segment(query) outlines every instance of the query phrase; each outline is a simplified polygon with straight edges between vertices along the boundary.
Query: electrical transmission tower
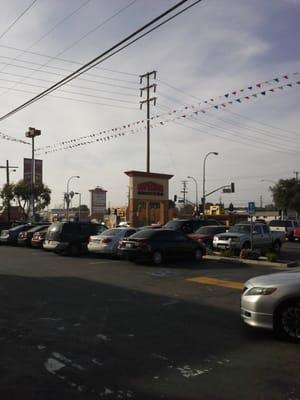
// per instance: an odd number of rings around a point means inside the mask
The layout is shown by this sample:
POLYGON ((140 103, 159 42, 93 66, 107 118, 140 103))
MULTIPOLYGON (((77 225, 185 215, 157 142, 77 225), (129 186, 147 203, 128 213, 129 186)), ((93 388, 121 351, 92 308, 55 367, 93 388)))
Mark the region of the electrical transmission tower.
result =
POLYGON ((148 104, 147 105, 147 135, 146 156, 146 170, 149 174, 150 170, 150 103, 153 102, 155 106, 156 104, 157 97, 151 97, 150 99, 150 90, 153 89, 154 94, 156 91, 157 84, 154 83, 150 85, 150 77, 153 76, 154 81, 156 78, 157 71, 153 71, 140 75, 140 84, 142 84, 144 79, 146 79, 146 86, 140 88, 140 95, 142 98, 143 94, 143 93, 146 89, 146 96, 147 96, 146 100, 140 101, 140 109, 142 109, 144 103, 148 104))

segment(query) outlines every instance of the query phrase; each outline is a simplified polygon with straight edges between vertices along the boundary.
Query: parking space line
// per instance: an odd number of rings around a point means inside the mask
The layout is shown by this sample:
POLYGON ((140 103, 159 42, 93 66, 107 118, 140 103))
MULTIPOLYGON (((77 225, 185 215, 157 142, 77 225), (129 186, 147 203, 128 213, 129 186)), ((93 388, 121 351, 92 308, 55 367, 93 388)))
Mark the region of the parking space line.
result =
POLYGON ((202 276, 204 277, 196 277, 187 279, 187 281, 203 284, 207 285, 218 286, 235 289, 239 290, 243 289, 244 285, 244 283, 235 281, 223 280, 215 278, 206 277, 202 276))

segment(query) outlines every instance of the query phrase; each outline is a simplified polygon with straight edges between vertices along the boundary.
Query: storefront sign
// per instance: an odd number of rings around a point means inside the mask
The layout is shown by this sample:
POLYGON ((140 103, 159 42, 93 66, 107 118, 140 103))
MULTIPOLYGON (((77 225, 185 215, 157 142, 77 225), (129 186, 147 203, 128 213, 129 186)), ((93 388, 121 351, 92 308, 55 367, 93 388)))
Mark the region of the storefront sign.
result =
MULTIPOLYGON (((23 181, 27 183, 31 183, 32 171, 32 159, 26 158, 24 158, 24 174, 23 181)), ((43 161, 41 160, 37 160, 36 158, 35 163, 35 183, 38 184, 42 184, 43 180, 43 161)))
POLYGON ((137 185, 137 193, 140 195, 148 195, 159 196, 163 196, 163 185, 154 182, 148 181, 150 182, 144 182, 137 185))

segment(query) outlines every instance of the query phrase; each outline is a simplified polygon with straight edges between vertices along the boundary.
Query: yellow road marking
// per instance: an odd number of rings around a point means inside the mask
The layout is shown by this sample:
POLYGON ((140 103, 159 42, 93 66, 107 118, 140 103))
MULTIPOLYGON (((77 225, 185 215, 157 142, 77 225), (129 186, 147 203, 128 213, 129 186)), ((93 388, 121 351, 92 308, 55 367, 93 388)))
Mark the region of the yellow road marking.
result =
POLYGON ((240 290, 244 288, 244 283, 235 281, 223 280, 214 278, 206 277, 193 277, 195 278, 190 278, 186 280, 188 281, 203 284, 223 287, 236 289, 240 290))

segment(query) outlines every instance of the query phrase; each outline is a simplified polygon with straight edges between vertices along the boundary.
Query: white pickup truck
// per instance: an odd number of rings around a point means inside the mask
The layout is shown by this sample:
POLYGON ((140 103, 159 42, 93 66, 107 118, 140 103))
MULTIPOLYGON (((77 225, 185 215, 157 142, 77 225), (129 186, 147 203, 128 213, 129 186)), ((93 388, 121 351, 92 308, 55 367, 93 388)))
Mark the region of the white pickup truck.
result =
MULTIPOLYGON (((239 251, 243 249, 250 249, 251 245, 251 224, 237 224, 230 228, 229 228, 228 232, 215 235, 213 239, 213 248, 216 250, 220 250, 229 249, 235 251, 239 251)), ((253 249, 271 249, 278 253, 279 253, 282 245, 285 239, 285 234, 280 232, 271 232, 269 226, 265 224, 253 224, 253 249)))

